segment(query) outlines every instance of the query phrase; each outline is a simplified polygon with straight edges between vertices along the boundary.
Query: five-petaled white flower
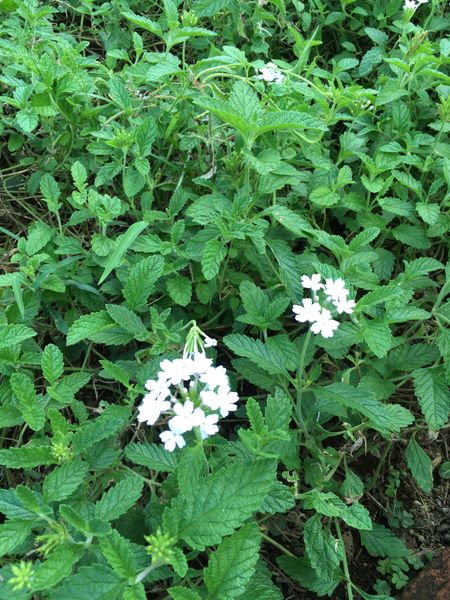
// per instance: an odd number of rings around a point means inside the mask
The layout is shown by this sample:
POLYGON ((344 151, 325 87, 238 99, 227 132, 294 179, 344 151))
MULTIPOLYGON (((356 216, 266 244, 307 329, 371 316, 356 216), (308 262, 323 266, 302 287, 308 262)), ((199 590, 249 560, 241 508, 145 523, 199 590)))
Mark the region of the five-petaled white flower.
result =
POLYGON ((204 342, 204 347, 207 348, 213 347, 217 346, 217 340, 208 336, 205 335, 204 342))
POLYGON ((293 305, 292 309, 295 314, 295 319, 300 322, 314 322, 320 317, 321 307, 319 303, 315 302, 308 298, 302 300, 302 305, 293 305))
POLYGON ((203 421, 199 426, 201 437, 204 439, 218 432, 218 427, 217 423, 219 419, 219 415, 215 414, 211 414, 204 417, 203 421))
POLYGON ((334 280, 330 278, 325 279, 324 291, 328 300, 337 301, 344 299, 348 296, 350 290, 346 289, 344 280, 340 278, 334 280))
POLYGON ((304 288, 308 288, 315 292, 323 288, 323 284, 321 282, 321 275, 319 274, 314 274, 310 277, 304 274, 301 278, 301 283, 303 287, 304 288))
POLYGON ((339 322, 331 318, 331 312, 327 309, 323 308, 319 319, 314 322, 311 327, 311 331, 316 334, 320 333, 324 338, 329 338, 333 336, 334 332, 339 326, 339 322))
POLYGON ((334 302, 334 304, 339 315, 340 314, 345 313, 350 314, 352 313, 354 308, 356 304, 354 300, 348 300, 345 298, 340 298, 339 300, 334 302))
MULTIPOLYGON (((165 449, 169 451, 169 452, 173 452, 177 446, 181 449, 186 445, 186 442, 182 435, 173 431, 169 429, 162 432, 159 437, 164 444, 165 449)), ((170 422, 168 427, 170 428, 170 422)))

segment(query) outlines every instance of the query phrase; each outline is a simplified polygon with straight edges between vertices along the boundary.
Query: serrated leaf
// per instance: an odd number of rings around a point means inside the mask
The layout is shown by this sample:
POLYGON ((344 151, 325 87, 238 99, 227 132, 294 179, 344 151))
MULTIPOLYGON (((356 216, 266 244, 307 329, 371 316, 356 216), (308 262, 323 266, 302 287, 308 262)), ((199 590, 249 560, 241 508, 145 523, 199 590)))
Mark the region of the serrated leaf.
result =
POLYGON ((43 497, 46 502, 52 502, 65 500, 67 498, 81 486, 85 479, 89 469, 88 464, 79 458, 76 458, 71 462, 66 463, 59 467, 57 467, 49 474, 45 478, 43 486, 43 497))
POLYGON ((177 304, 181 306, 186 306, 190 303, 192 295, 192 284, 190 280, 186 277, 182 276, 177 276, 173 278, 168 280, 166 284, 167 286, 167 290, 171 299, 177 304))
POLYGON ((322 528, 321 519, 320 515, 314 515, 304 524, 304 542, 307 555, 318 576, 328 580, 339 565, 343 555, 343 549, 339 541, 333 537, 328 529, 322 528))
POLYGON ((140 261, 131 268, 123 291, 123 295, 131 309, 138 309, 146 303, 148 297, 153 290, 156 282, 162 275, 164 268, 164 261, 162 257, 158 255, 153 255, 140 261))
POLYGON ((162 445, 146 443, 130 443, 125 448, 125 456, 133 463, 141 465, 158 472, 170 472, 174 471, 177 464, 177 457, 176 453, 167 452, 162 445))
POLYGON ((92 340, 97 334, 110 330, 115 325, 113 321, 105 310, 100 310, 102 311, 95 312, 79 317, 70 327, 67 334, 66 343, 68 346, 73 345, 83 340, 90 339, 92 340))
POLYGON ((111 521, 116 519, 128 511, 137 501, 141 497, 144 482, 141 478, 134 476, 130 476, 121 480, 102 495, 101 499, 96 502, 95 507, 95 516, 102 520, 111 521))
POLYGON ((241 334, 228 334, 223 340, 227 347, 239 356, 246 357, 261 368, 272 374, 286 374, 286 359, 283 353, 277 347, 268 345, 260 341, 241 334))
POLYGON ((177 521, 178 527, 178 536, 194 549, 201 550, 208 546, 219 543, 223 537, 230 534, 257 510, 275 480, 275 461, 269 460, 259 460, 249 463, 236 463, 224 468, 208 477, 197 486, 195 493, 186 498, 179 496, 166 511, 168 519, 177 521))
POLYGON ((132 335, 134 339, 141 341, 147 340, 149 334, 141 318, 128 308, 122 305, 110 304, 106 304, 105 307, 109 315, 119 326, 132 335))
POLYGON ((121 577, 125 579, 129 579, 135 576, 137 571, 137 565, 130 547, 130 542, 120 535, 116 530, 112 530, 109 535, 100 539, 99 542, 101 552, 115 572, 121 577))
POLYGON ((284 206, 280 205, 271 207, 265 211, 265 214, 270 214, 282 225, 287 229, 295 234, 299 237, 306 237, 305 234, 314 230, 305 217, 302 216, 284 206))
POLYGON ((55 463, 51 448, 47 446, 25 446, 18 448, 0 449, 0 465, 10 468, 22 468, 27 469, 34 468, 38 466, 47 466, 55 463))
POLYGON ((127 371, 118 365, 106 359, 101 359, 100 363, 103 369, 102 376, 106 374, 106 378, 110 378, 120 383, 126 387, 129 387, 129 382, 130 376, 127 371))
POLYGON ((427 423, 431 429, 436 430, 442 427, 447 423, 450 406, 450 397, 443 369, 440 367, 430 369, 419 368, 413 372, 413 377, 415 390, 418 400, 427 423))
POLYGON ((80 567, 76 574, 66 579, 62 585, 52 590, 50 596, 52 600, 85 600, 89 597, 89 600, 121 600, 123 591, 127 583, 109 568, 101 564, 91 564, 93 565, 80 567))
POLYGON ((227 250, 225 244, 217 240, 213 239, 208 241, 205 245, 201 262, 202 266, 202 271, 205 279, 210 280, 214 278, 218 273, 221 265, 227 253, 227 250))
POLYGON ((146 17, 141 16, 137 15, 131 11, 121 11, 122 16, 134 24, 156 35, 161 35, 162 31, 160 25, 154 21, 146 17))
POLYGON ((386 320, 390 323, 396 323, 405 322, 411 320, 422 320, 427 319, 431 317, 431 313, 425 310, 415 306, 402 306, 404 307, 393 308, 389 309, 386 314, 386 320))
POLYGON ((74 544, 67 543, 63 544, 59 544, 57 548, 51 553, 45 561, 40 564, 37 570, 33 572, 32 588, 34 592, 54 588, 59 582, 67 577, 71 574, 73 566, 81 557, 83 553, 83 548, 74 544))
POLYGON ((0 558, 6 554, 12 554, 16 548, 22 544, 31 532, 33 525, 31 521, 14 519, 13 520, 9 520, 2 524, 0 524, 0 558))
POLYGON ((437 204, 422 202, 416 203, 416 209, 422 220, 431 225, 435 224, 439 220, 440 212, 440 206, 437 204))
POLYGON ((412 436, 405 451, 405 454, 407 464, 414 478, 423 491, 427 493, 431 492, 433 488, 432 461, 428 455, 412 436))
POLYGON ((137 238, 148 225, 148 222, 141 221, 132 224, 125 233, 116 238, 115 248, 111 256, 107 261, 102 274, 99 280, 99 285, 103 282, 113 270, 121 264, 122 258, 125 253, 137 238))
POLYGON ((372 320, 363 320, 362 333, 364 340, 367 344, 372 352, 378 357, 381 358, 387 354, 392 345, 392 334, 389 325, 383 321, 374 319, 372 320))
POLYGON ((12 346, 20 343, 25 340, 35 336, 37 334, 32 329, 24 325, 18 324, 0 324, 0 349, 8 348, 12 346))
POLYGON ((295 505, 295 499, 293 494, 289 488, 280 482, 278 480, 271 489, 261 505, 259 512, 268 514, 283 513, 292 509, 295 505))
POLYGON ((204 570, 204 578, 209 600, 232 600, 241 596, 245 591, 247 585, 255 571, 255 566, 259 557, 259 548, 261 537, 257 524, 248 524, 229 537, 224 539, 215 552, 210 555, 208 565, 204 570))
POLYGON ((30 133, 37 127, 39 122, 38 118, 38 114, 34 111, 29 109, 25 109, 17 112, 15 116, 15 119, 20 128, 26 133, 30 133))
POLYGON ((35 391, 34 384, 29 377, 22 373, 18 372, 11 375, 10 381, 11 387, 17 399, 18 407, 25 421, 29 427, 35 431, 38 431, 43 428, 45 421, 45 411, 41 396, 37 396, 35 391))
POLYGON ((79 428, 74 435, 72 441, 73 448, 76 453, 83 453, 94 444, 104 439, 106 439, 115 435, 126 426, 130 415, 130 408, 125 406, 110 405, 97 417, 93 420, 88 421, 79 428))
POLYGON ((87 174, 86 170, 84 166, 81 162, 77 161, 71 166, 71 174, 74 181, 76 187, 81 191, 83 188, 87 180, 87 174))
POLYGON ((64 360, 63 355, 59 348, 53 344, 48 344, 43 351, 41 359, 41 367, 45 378, 51 385, 64 373, 64 360))
POLYGON ((408 556, 410 552, 400 539, 393 534, 389 529, 382 525, 374 523, 371 531, 361 531, 360 536, 362 544, 371 556, 394 558, 402 558, 408 556))
POLYGON ((61 194, 58 183, 56 181, 50 173, 46 173, 41 177, 40 184, 40 189, 46 202, 49 211, 53 212, 57 212, 61 205, 57 202, 61 194))

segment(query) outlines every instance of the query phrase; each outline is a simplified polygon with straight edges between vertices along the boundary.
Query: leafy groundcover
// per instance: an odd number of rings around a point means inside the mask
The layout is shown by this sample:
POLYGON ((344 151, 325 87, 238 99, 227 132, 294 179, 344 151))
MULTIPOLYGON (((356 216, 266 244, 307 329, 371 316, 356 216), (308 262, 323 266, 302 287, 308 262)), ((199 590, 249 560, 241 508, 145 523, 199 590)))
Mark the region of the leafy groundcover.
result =
POLYGON ((443 0, 246 0, 109 0, 0 0, 0 210, 2 246, 0 285, 0 599, 141 600, 148 598, 191 600, 354 598, 389 600, 443 543, 436 530, 444 509, 450 466, 445 437, 448 426, 450 367, 450 267, 447 261, 450 218, 450 53, 448 4, 443 0))

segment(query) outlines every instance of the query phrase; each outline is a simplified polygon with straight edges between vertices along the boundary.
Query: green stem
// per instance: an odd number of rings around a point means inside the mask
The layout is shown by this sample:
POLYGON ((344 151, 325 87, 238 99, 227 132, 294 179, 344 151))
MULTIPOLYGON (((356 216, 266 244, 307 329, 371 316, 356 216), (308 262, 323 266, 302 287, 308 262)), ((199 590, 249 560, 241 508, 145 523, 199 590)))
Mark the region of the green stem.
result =
POLYGON ((341 531, 339 523, 337 519, 335 519, 335 525, 337 533, 343 549, 343 566, 346 583, 348 600, 353 600, 353 595, 352 584, 348 567, 348 563, 345 548, 341 531))
MULTIPOLYGON (((305 340, 302 349, 299 365, 297 372, 297 393, 296 412, 299 419, 302 424, 304 423, 301 404, 303 388, 302 387, 302 383, 304 379, 304 365, 306 354, 306 352, 310 342, 312 333, 310 329, 309 329, 305 337, 305 340)), ((306 428, 305 431, 306 434, 306 428)))
POLYGON ((262 538, 277 548, 281 551, 286 555, 293 558, 297 558, 297 557, 282 545, 275 540, 268 536, 262 533, 261 534, 262 538))

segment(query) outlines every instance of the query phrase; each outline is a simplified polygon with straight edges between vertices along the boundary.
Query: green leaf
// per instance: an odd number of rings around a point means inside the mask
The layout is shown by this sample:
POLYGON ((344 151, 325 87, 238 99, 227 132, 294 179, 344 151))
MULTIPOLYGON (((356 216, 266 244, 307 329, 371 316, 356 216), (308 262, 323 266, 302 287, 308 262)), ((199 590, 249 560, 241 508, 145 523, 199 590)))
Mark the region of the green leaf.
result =
POLYGON ((177 304, 181 306, 186 306, 190 303, 192 295, 192 284, 190 280, 186 277, 182 276, 177 276, 173 278, 168 280, 166 284, 167 286, 167 290, 171 299, 177 304))
POLYGON ((271 489, 261 505, 259 512, 271 514, 279 513, 283 513, 295 507, 295 499, 293 494, 289 488, 280 482, 278 480, 271 489))
POLYGON ((333 402, 347 407, 354 411, 359 412, 369 418, 373 427, 382 431, 390 430, 391 424, 389 416, 386 413, 384 405, 373 396, 369 391, 351 386, 343 383, 335 383, 314 390, 315 396, 325 402, 333 402))
POLYGON ((25 308, 22 289, 21 282, 21 274, 17 272, 9 274, 12 276, 11 283, 12 288, 15 299, 21 316, 24 321, 26 317, 25 308))
POLYGON ((71 174, 75 184, 78 190, 82 190, 87 180, 87 174, 86 170, 84 166, 81 162, 77 161, 71 166, 71 174))
POLYGON ((6 467, 15 469, 19 468, 28 469, 34 468, 38 466, 47 466, 55 463, 51 448, 47 446, 25 446, 18 448, 0 449, 0 464, 6 467))
POLYGON ((42 354, 41 361, 41 367, 45 378, 51 385, 64 373, 64 362, 63 355, 59 348, 53 344, 47 344, 42 354))
POLYGON ((150 20, 149 18, 137 15, 131 11, 122 11, 121 13, 123 17, 130 21, 134 24, 158 36, 162 36, 162 31, 160 25, 154 21, 150 20))
POLYGON ((259 548, 261 537, 257 524, 249 524, 222 541, 217 550, 210 555, 208 565, 204 570, 204 579, 208 594, 208 600, 231 600, 240 596, 244 593, 248 583, 255 572, 255 566, 259 557, 259 548))
POLYGON ((427 493, 431 492, 433 488, 432 461, 428 455, 417 442, 412 436, 405 451, 406 462, 414 478, 423 491, 427 493))
POLYGON ((322 528, 321 519, 320 515, 316 514, 307 521, 304 526, 304 539, 305 549, 312 566, 320 577, 322 577, 326 580, 330 579, 342 559, 344 551, 339 541, 333 537, 328 529, 322 528))
POLYGON ((101 440, 106 439, 115 435, 127 425, 130 414, 130 408, 125 406, 110 405, 94 420, 89 421, 81 426, 74 435, 72 442, 73 448, 76 453, 84 453, 93 445, 101 440))
POLYGON ((10 519, 27 520, 35 520, 36 517, 34 513, 23 507, 22 502, 17 498, 16 489, 8 489, 0 488, 0 513, 4 514, 6 518, 10 519))
POLYGON ((447 423, 450 406, 450 397, 444 371, 442 367, 436 367, 438 368, 418 369, 413 372, 413 377, 415 390, 418 400, 427 423, 431 429, 436 430, 442 427, 447 423))
POLYGON ((235 463, 228 467, 223 468, 200 483, 192 494, 186 498, 181 496, 172 502, 172 506, 166 510, 168 519, 178 524, 178 536, 194 549, 201 550, 210 545, 218 544, 224 536, 229 535, 256 511, 272 486, 275 479, 275 461, 269 460, 259 460, 253 462, 235 463))
POLYGON ((372 523, 369 512, 361 504, 355 503, 348 506, 337 496, 331 492, 322 492, 317 490, 313 490, 304 498, 304 506, 308 509, 314 509, 319 513, 329 517, 339 517, 348 525, 357 529, 361 529, 368 530, 372 529, 372 523))
POLYGON ((139 310, 146 302, 148 297, 153 290, 156 282, 162 275, 164 268, 164 259, 159 255, 153 255, 140 261, 131 268, 125 286, 123 290, 123 294, 130 308, 139 310))
POLYGON ((35 336, 37 334, 32 329, 24 325, 18 324, 0 324, 0 349, 9 348, 13 345, 18 344, 25 340, 35 336))
POLYGON ((147 598, 145 588, 143 583, 139 583, 128 588, 124 591, 123 600, 146 600, 147 598))
POLYGON ((192 8, 196 15, 200 17, 210 17, 216 15, 221 12, 233 6, 235 0, 194 0, 192 8))
POLYGON ((408 556, 410 552, 400 539, 395 536, 390 530, 382 525, 374 523, 371 531, 361 531, 360 534, 361 542, 371 556, 394 558, 402 558, 408 556))
POLYGON ((314 189, 310 194, 309 198, 313 203, 323 207, 327 207, 332 206, 340 202, 340 196, 330 188, 326 186, 321 186, 314 189))
POLYGON ((381 358, 387 354, 392 345, 392 334, 389 325, 383 321, 374 319, 372 320, 364 320, 362 324, 362 334, 366 343, 370 349, 377 357, 381 358))
POLYGON ((392 285, 390 286, 380 287, 376 289, 371 291, 363 296, 357 303, 356 308, 357 311, 367 309, 379 304, 388 302, 397 298, 399 293, 398 286, 392 285))
POLYGON ((67 346, 73 345, 83 340, 89 339, 94 340, 97 334, 107 331, 116 326, 105 310, 100 310, 102 311, 95 312, 79 317, 70 327, 67 334, 66 342, 67 346))
POLYGON ((141 341, 147 340, 149 334, 141 318, 128 308, 122 305, 106 304, 105 306, 109 315, 119 326, 132 335, 134 339, 141 341))
POLYGON ((425 310, 415 306, 402 306, 404 307, 392 308, 388 310, 385 317, 387 322, 392 323, 396 323, 405 322, 411 320, 422 320, 427 319, 431 317, 431 313, 425 310))
POLYGON ((117 381, 123 385, 128 388, 130 376, 127 371, 118 365, 106 359, 103 359, 99 361, 103 369, 101 376, 112 379, 115 381, 117 381))
MULTIPOLYGON (((446 479, 450 479, 450 461, 446 461, 440 466, 439 473, 441 477, 446 479)), ((1 500, 0 502, 0 511, 1 509, 1 500)))
POLYGON ((37 127, 39 122, 37 113, 34 111, 29 109, 25 109, 17 112, 15 116, 15 119, 19 127, 26 133, 30 133, 37 127))
POLYGON ((227 249, 224 243, 214 239, 211 239, 205 245, 202 260, 202 271, 205 279, 210 280, 214 278, 218 273, 221 265, 227 253, 227 249))
POLYGON ((433 258, 429 257, 421 257, 410 262, 404 261, 405 266, 404 275, 405 280, 412 280, 421 276, 437 270, 443 269, 443 264, 437 260, 433 258))
POLYGON ((281 130, 304 129, 312 129, 318 131, 327 131, 328 129, 326 125, 319 119, 306 112, 294 111, 287 111, 281 110, 281 111, 265 113, 258 121, 258 136, 266 132, 281 130))
POLYGON ((89 469, 88 464, 77 457, 72 461, 55 468, 50 474, 45 477, 43 488, 43 497, 46 502, 62 501, 67 498, 81 486, 85 479, 89 469))
POLYGON ((31 532, 33 525, 32 521, 15 519, 13 520, 9 520, 2 524, 0 524, 0 557, 5 555, 14 553, 15 549, 22 544, 31 532))
POLYGON ((229 105, 235 113, 241 116, 247 121, 254 121, 261 112, 261 108, 259 102, 258 97, 254 90, 247 84, 241 80, 238 80, 233 86, 229 98, 229 105))
POLYGON ((193 493, 195 488, 198 484, 202 477, 208 469, 203 448, 199 444, 192 447, 185 448, 181 454, 177 467, 177 477, 178 485, 181 495, 188 496, 193 493))
POLYGON ((274 345, 265 344, 259 340, 240 334, 229 334, 222 338, 227 347, 239 356, 245 357, 249 359, 261 368, 272 374, 286 374, 286 356, 274 345))
MULTIPOLYGON (((313 592, 321 597, 326 595, 331 597, 335 589, 340 582, 338 570, 329 574, 329 578, 319 577, 317 573, 312 567, 310 562, 307 557, 296 558, 290 556, 282 555, 277 558, 277 562, 283 571, 289 575, 294 581, 298 581, 303 587, 313 592)), ((258 596, 254 599, 258 600, 258 596)))
POLYGON ((141 497, 144 482, 141 478, 134 476, 128 476, 120 481, 103 494, 100 500, 95 503, 95 516, 102 520, 113 521, 128 511, 137 501, 141 497))
POLYGON ((416 209, 422 220, 431 225, 435 224, 439 220, 440 212, 440 208, 439 204, 428 203, 424 202, 420 202, 416 204, 416 209))
POLYGON ((43 195, 47 205, 49 211, 53 212, 57 212, 61 205, 58 201, 61 194, 58 184, 51 174, 46 173, 41 177, 40 184, 40 190, 43 195))
POLYGON ((61 586, 53 590, 50 596, 52 600, 92 600, 122 600, 122 596, 126 583, 108 567, 100 564, 91 564, 93 565, 80 567, 76 574, 66 579, 61 586))
POLYGON ((101 278, 100 276, 99 285, 104 281, 113 270, 121 264, 122 258, 126 252, 144 229, 148 226, 147 222, 141 221, 132 224, 125 233, 117 237, 114 251, 106 263, 101 278))
POLYGON ((312 227, 306 219, 302 216, 284 206, 280 205, 271 207, 266 210, 264 214, 270 214, 282 225, 297 236, 304 238, 306 233, 313 231, 312 227))
POLYGON ((19 409, 25 421, 29 427, 35 431, 38 431, 43 428, 45 421, 45 411, 41 396, 37 396, 35 391, 34 384, 29 377, 22 373, 18 372, 11 375, 10 381, 11 387, 17 399, 19 409))
POLYGON ((84 551, 82 547, 78 545, 66 543, 67 544, 60 544, 48 557, 45 561, 40 564, 38 568, 33 574, 32 587, 33 591, 50 590, 54 588, 59 582, 67 577, 71 574, 73 566, 81 557, 84 551))
POLYGON ((129 579, 135 577, 137 570, 137 565, 130 547, 130 542, 120 535, 116 530, 112 530, 112 532, 106 537, 101 538, 99 541, 101 552, 115 572, 121 577, 125 579, 129 579))
POLYGON ((177 454, 166 451, 163 446, 158 444, 142 443, 130 443, 125 448, 125 455, 127 459, 136 464, 141 465, 158 472, 171 472, 175 470, 177 463, 177 454))

